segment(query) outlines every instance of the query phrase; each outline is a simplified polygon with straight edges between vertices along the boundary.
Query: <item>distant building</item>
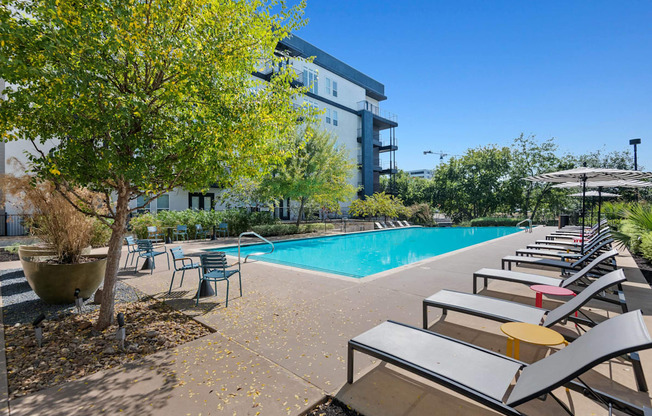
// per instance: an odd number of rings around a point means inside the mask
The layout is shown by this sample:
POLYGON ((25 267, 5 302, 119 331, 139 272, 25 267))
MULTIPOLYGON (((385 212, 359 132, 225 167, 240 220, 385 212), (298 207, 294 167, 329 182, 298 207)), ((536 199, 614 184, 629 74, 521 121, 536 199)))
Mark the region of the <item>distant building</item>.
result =
POLYGON ((411 177, 415 177, 427 179, 431 179, 433 176, 433 170, 425 169, 420 169, 422 170, 417 170, 407 171, 407 172, 411 177))

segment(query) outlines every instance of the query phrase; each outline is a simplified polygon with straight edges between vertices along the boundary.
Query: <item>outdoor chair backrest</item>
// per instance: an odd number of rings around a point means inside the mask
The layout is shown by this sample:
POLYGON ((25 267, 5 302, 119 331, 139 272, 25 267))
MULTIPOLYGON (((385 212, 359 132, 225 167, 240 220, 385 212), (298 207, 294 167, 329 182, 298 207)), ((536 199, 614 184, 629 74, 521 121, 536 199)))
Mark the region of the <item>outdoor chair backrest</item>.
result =
POLYGON ((174 261, 185 257, 185 256, 181 247, 179 246, 180 247, 171 248, 170 251, 172 255, 174 261))
POLYGON ((506 402, 510 406, 516 406, 526 402, 568 382, 596 365, 612 358, 636 351, 652 348, 652 342, 640 310, 619 315, 605 321, 588 331, 567 346, 544 358, 524 368, 506 402))
POLYGON ((594 247, 590 250, 585 253, 582 257, 573 263, 572 264, 573 267, 576 267, 582 264, 586 261, 591 257, 604 246, 614 240, 607 240, 606 242, 598 246, 594 247))
POLYGON ((155 236, 158 232, 157 227, 155 226, 148 226, 147 228, 148 234, 151 238, 151 236, 155 236))
POLYGON ((209 253, 205 253, 200 256, 202 268, 206 270, 219 269, 224 269, 228 267, 226 256, 224 252, 213 252, 209 253))
POLYGON ((228 229, 228 223, 223 222, 221 223, 220 223, 218 228, 221 229, 228 229))
POLYGON ((201 232, 203 231, 202 225, 201 224, 197 224, 195 225, 196 231, 201 232))
POLYGON ((149 252, 153 250, 153 245, 151 241, 147 240, 137 240, 138 247, 139 251, 149 252))
POLYGON ((579 271, 563 281, 561 287, 565 287, 569 286, 573 284, 577 281, 582 278, 593 269, 601 263, 605 261, 618 255, 618 250, 613 249, 604 253, 597 257, 579 271))
POLYGON ((125 240, 128 246, 132 246, 137 244, 135 238, 132 236, 127 236, 126 235, 125 240))
POLYGON ((189 228, 185 225, 177 225, 176 227, 176 231, 179 232, 187 232, 187 228, 189 228))
POLYGON ((565 319, 593 298, 597 294, 614 285, 624 282, 626 278, 622 269, 618 269, 606 274, 595 281, 585 288, 578 294, 565 303, 550 311, 545 317, 544 326, 549 327, 565 319))

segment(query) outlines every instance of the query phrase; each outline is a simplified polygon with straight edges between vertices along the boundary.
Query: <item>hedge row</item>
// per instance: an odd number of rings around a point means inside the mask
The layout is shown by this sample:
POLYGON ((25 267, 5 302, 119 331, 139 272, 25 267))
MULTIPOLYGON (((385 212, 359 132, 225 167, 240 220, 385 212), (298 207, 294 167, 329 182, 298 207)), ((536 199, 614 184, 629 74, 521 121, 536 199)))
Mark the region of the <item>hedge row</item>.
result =
POLYGON ((519 222, 523 220, 522 218, 511 218, 489 217, 482 217, 480 218, 472 219, 469 224, 474 227, 493 226, 516 226, 519 222))
POLYGON ((264 237, 271 236, 287 235, 317 232, 327 230, 331 230, 334 228, 333 224, 323 224, 319 223, 317 224, 303 224, 297 227, 295 224, 281 224, 265 225, 253 226, 251 230, 264 237))

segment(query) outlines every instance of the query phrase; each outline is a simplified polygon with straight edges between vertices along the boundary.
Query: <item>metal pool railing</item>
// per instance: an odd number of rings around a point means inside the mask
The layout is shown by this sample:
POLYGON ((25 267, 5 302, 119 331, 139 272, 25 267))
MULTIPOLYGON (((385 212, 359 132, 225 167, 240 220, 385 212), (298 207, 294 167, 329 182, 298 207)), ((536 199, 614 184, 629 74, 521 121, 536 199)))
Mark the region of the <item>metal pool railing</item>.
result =
POLYGON ((524 229, 526 233, 532 233, 532 220, 530 219, 524 219, 524 220, 519 222, 517 225, 519 228, 524 229), (521 225, 524 223, 526 223, 526 221, 528 225, 524 226, 521 225))
POLYGON ((265 238, 254 232, 250 231, 251 232, 244 232, 239 235, 238 240, 238 263, 240 263, 241 257, 241 238, 244 236, 252 236, 256 237, 271 246, 271 250, 267 252, 257 252, 248 254, 244 259, 244 263, 246 263, 249 257, 255 255, 261 255, 270 254, 274 252, 275 247, 273 243, 265 238))

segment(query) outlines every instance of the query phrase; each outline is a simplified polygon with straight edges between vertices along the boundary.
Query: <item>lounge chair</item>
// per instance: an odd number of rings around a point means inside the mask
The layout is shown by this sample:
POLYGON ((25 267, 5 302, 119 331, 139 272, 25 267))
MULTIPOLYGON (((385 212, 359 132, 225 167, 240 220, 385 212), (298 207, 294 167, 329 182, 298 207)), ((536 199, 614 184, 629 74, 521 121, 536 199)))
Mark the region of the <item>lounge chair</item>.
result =
MULTIPOLYGON (((534 244, 553 245, 559 245, 567 247, 574 247, 579 248, 581 247, 581 243, 562 241, 540 240, 536 240, 534 244)), ((594 242, 594 241, 602 239, 605 235, 609 235, 612 233, 607 230, 605 231, 593 236, 585 241, 585 246, 586 246, 594 242)))
POLYGON ((397 227, 394 223, 393 221, 387 221, 387 224, 392 228, 397 228, 397 227))
MULTIPOLYGON (((595 326, 596 322, 589 318, 581 312, 580 308, 601 292, 613 286, 621 284, 626 278, 622 270, 618 269, 603 276, 593 282, 578 294, 556 308, 551 310, 496 298, 467 293, 448 290, 442 290, 423 300, 423 328, 428 329, 428 309, 432 307, 441 308, 445 317, 449 310, 502 322, 524 322, 549 327, 567 319, 571 321, 589 326, 595 326), (575 317, 571 315, 578 310, 585 317, 575 317)), ((621 306, 623 312, 627 312, 627 306, 625 302, 621 306)))
MULTIPOLYGON (((562 260, 571 259, 577 259, 583 256, 577 252, 570 253, 565 251, 534 249, 525 249, 519 249, 515 252, 517 256, 526 256, 530 257, 535 256, 540 256, 555 257, 562 260)), ((595 247, 600 252, 611 248, 611 243, 613 243, 613 238, 609 238, 595 243, 590 246, 585 248, 586 252, 592 251, 595 247)))
MULTIPOLYGON (((547 250, 558 250, 579 253, 581 250, 581 245, 577 246, 565 245, 558 245, 554 244, 530 244, 526 246, 526 249, 547 250)), ((612 238, 611 233, 603 235, 600 239, 594 239, 591 243, 587 243, 584 248, 586 252, 587 251, 599 244, 607 240, 612 238)))
MULTIPOLYGON (((576 233, 560 234, 550 234, 546 236, 546 240, 572 240, 577 239, 582 237, 581 231, 576 233)), ((596 234, 592 233, 586 232, 584 234, 584 238, 589 238, 596 234)), ((611 231, 610 230, 609 226, 601 229, 599 233, 607 231, 611 231)))
POLYGON ((481 278, 484 279, 484 288, 487 288, 489 279, 506 281, 531 285, 546 285, 551 286, 566 287, 583 282, 589 284, 590 282, 587 278, 591 271, 605 261, 612 259, 618 255, 618 251, 614 249, 604 253, 594 259, 582 269, 566 278, 552 277, 506 270, 484 268, 477 271, 473 274, 473 293, 477 293, 477 280, 481 278))
POLYGON ((373 223, 375 224, 376 229, 383 229, 386 227, 384 227, 378 222, 373 223))
POLYGON ((597 399, 607 407, 627 410, 633 414, 643 415, 644 409, 591 388, 584 381, 576 382, 572 380, 599 364, 616 357, 637 351, 652 348, 652 340, 639 310, 611 318, 592 328, 568 346, 532 364, 527 364, 492 351, 449 337, 391 321, 387 321, 348 341, 347 382, 353 384, 354 366, 354 351, 367 354, 437 383, 481 404, 506 415, 522 415, 517 406, 548 394, 569 414, 574 413, 553 394, 553 390, 563 385, 597 399), (515 376, 517 380, 510 392, 515 376))
MULTIPOLYGON (((585 253, 582 257, 571 263, 566 261, 545 258, 541 258, 520 256, 506 256, 501 259, 501 268, 504 269, 506 264, 511 271, 512 263, 521 264, 526 264, 561 269, 562 273, 565 273, 570 270, 579 270, 584 267, 585 263, 589 261, 595 256, 599 255, 599 251, 598 247, 594 247, 593 249, 585 253)), ((616 265, 615 260, 612 259, 612 265, 613 269, 616 269, 616 265)))

